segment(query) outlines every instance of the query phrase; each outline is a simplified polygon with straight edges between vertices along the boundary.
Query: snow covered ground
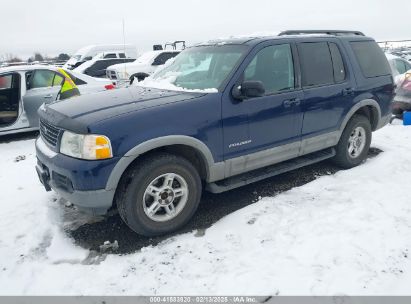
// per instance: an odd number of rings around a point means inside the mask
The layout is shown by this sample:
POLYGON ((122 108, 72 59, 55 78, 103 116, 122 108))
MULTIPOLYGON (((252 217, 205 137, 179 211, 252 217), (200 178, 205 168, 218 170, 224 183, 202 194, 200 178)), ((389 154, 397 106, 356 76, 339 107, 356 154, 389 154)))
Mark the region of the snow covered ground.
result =
POLYGON ((373 146, 382 149, 383 153, 356 168, 321 177, 312 182, 271 198, 267 197, 225 217, 206 231, 204 236, 199 237, 193 232, 170 238, 157 246, 144 248, 139 252, 127 255, 90 256, 89 251, 75 245, 63 229, 73 224, 68 212, 53 193, 46 193, 38 181, 35 171, 34 140, 18 141, 0 145, 0 295, 102 295, 130 294, 135 295, 218 295, 267 295, 271 294, 290 295, 411 295, 411 127, 393 125, 374 133, 373 146))

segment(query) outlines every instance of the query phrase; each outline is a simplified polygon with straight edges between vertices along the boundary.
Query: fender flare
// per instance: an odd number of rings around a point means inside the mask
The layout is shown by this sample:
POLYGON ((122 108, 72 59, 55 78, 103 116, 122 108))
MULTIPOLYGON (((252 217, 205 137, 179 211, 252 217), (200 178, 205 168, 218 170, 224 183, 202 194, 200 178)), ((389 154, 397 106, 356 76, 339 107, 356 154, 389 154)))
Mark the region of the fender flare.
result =
MULTIPOLYGON (((113 169, 106 184, 106 190, 111 190, 116 189, 121 177, 130 164, 141 155, 157 148, 174 145, 184 145, 195 149, 202 157, 206 167, 207 180, 212 180, 216 174, 220 175, 221 169, 218 173, 211 169, 216 167, 211 151, 203 142, 193 137, 180 135, 171 135, 152 139, 139 144, 127 152, 118 162, 113 169)), ((224 174, 223 169, 221 174, 224 174)))
POLYGON ((370 106, 376 109, 378 114, 377 115, 377 120, 375 126, 379 126, 382 117, 381 116, 381 109, 378 103, 373 99, 364 99, 357 103, 349 110, 341 124, 339 129, 340 135, 340 137, 345 128, 348 123, 348 122, 359 109, 366 106, 370 106))

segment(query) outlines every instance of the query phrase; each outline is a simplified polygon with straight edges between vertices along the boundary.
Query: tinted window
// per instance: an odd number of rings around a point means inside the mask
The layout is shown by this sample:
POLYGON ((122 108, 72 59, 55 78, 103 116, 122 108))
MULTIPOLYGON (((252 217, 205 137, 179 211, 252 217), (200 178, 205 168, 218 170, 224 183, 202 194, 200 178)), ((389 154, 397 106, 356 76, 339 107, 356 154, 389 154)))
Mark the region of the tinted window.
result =
POLYGON ((376 42, 372 41, 357 41, 350 43, 358 61, 364 76, 369 78, 374 77, 386 75, 390 75, 391 71, 389 65, 385 56, 383 52, 376 42))
POLYGON ((178 54, 177 53, 171 52, 172 53, 168 52, 167 53, 163 53, 157 56, 154 61, 153 64, 154 65, 162 65, 166 63, 169 59, 174 57, 178 54))
POLYGON ((49 87, 53 86, 53 83, 54 77, 56 73, 52 71, 48 70, 36 70, 30 82, 30 89, 37 88, 49 87))
POLYGON ((301 61, 301 65, 302 83, 304 87, 310 86, 314 86, 321 85, 330 84, 334 83, 334 70, 331 57, 330 51, 327 42, 316 42, 314 43, 302 43, 298 45, 298 49, 301 61))
POLYGON ((332 59, 334 79, 336 83, 341 82, 344 80, 346 75, 343 60, 340 51, 338 47, 335 43, 329 43, 329 46, 332 59))
POLYGON ((110 66, 118 63, 129 62, 129 60, 125 59, 105 59, 97 61, 94 64, 85 70, 85 74, 96 77, 105 76, 106 74, 105 70, 110 66))
POLYGON ((290 45, 286 44, 281 45, 271 46, 265 48, 258 52, 254 59, 253 59, 244 72, 244 80, 250 80, 261 81, 263 84, 267 94, 294 88, 294 70, 292 54, 290 45))
POLYGON ((119 58, 126 58, 125 54, 124 53, 120 53, 119 56, 119 58))
POLYGON ((112 53, 108 54, 107 53, 104 57, 105 59, 112 58, 117 58, 116 54, 112 53))

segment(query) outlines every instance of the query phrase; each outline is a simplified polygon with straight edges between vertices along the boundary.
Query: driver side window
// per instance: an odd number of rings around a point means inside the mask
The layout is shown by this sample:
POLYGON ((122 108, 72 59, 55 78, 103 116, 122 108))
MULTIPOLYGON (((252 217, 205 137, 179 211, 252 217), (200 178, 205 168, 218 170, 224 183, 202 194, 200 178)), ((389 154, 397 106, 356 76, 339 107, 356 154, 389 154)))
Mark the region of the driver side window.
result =
POLYGON ((259 51, 255 57, 244 71, 244 81, 261 81, 263 84, 267 95, 282 91, 290 90, 294 88, 294 68, 291 48, 289 44, 283 44, 281 45, 269 46, 259 51))

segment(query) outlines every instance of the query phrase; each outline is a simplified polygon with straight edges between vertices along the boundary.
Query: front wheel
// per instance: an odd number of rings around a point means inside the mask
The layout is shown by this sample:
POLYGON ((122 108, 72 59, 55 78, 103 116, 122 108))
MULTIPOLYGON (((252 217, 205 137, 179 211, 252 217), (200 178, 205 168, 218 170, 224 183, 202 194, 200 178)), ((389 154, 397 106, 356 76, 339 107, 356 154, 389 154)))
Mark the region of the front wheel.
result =
POLYGON ((343 168, 351 168, 357 166, 365 160, 368 154, 372 136, 371 125, 369 119, 362 115, 354 115, 349 121, 342 134, 339 142, 336 148, 336 155, 334 158, 334 162, 339 166, 343 168))
POLYGON ((143 160, 133 168, 127 172, 120 185, 117 205, 120 215, 126 224, 133 230, 141 235, 150 236, 160 235, 174 231, 186 224, 193 215, 197 208, 201 197, 201 181, 198 172, 190 162, 183 158, 170 154, 162 153, 160 154, 155 154, 143 160))

